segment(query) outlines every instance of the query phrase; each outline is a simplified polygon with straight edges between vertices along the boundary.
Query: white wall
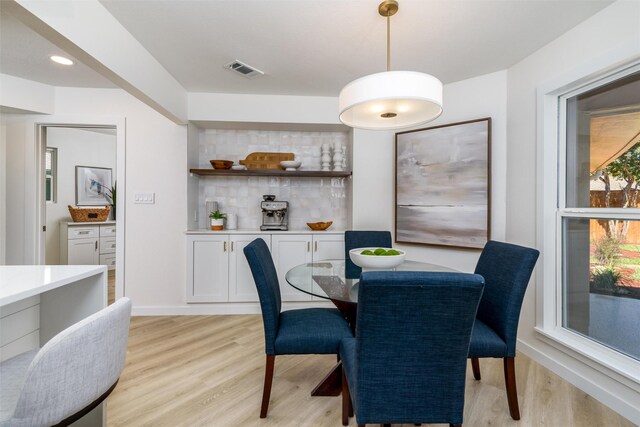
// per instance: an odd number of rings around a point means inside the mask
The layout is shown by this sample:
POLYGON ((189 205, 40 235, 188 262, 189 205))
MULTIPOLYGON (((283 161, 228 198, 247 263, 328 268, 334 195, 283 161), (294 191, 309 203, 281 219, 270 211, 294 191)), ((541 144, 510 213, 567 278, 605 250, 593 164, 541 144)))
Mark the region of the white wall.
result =
MULTIPOLYGON (((557 78, 597 58, 626 45, 635 46, 635 51, 640 55, 640 3, 633 1, 618 1, 582 23, 514 66, 508 70, 508 131, 509 149, 507 155, 507 209, 506 240, 530 246, 536 246, 536 226, 537 222, 536 187, 538 180, 536 173, 536 140, 537 136, 536 90, 548 80, 557 78)), ((578 360, 577 356, 564 353, 549 345, 534 330, 536 323, 536 295, 531 286, 525 297, 519 328, 519 349, 634 421, 640 424, 640 393, 636 384, 635 389, 613 381, 610 377, 578 360)))
POLYGON ((53 113, 54 97, 54 87, 44 84, 5 74, 0 74, 0 106, 12 109, 16 112, 28 112, 48 114, 53 113))
POLYGON ((116 143, 115 130, 112 135, 78 128, 51 127, 47 129, 47 147, 57 148, 57 199, 55 203, 46 203, 46 237, 45 262, 49 265, 60 264, 60 250, 59 225, 62 220, 71 220, 67 205, 75 206, 75 166, 92 166, 112 169, 112 182, 116 177, 116 143))
MULTIPOLYGON (((507 114, 507 71, 501 71, 450 84, 444 85, 444 112, 437 120, 426 125, 426 127, 488 117, 492 118, 491 160, 492 164, 491 238, 504 241, 505 234, 506 199, 507 114)), ((383 229, 394 230, 395 178, 395 133, 354 130, 353 223, 354 229, 383 229)), ((473 271, 480 251, 415 245, 400 245, 396 246, 409 250, 412 259, 427 261, 441 264, 466 271, 473 271)))
POLYGON ((6 125, 2 122, 0 122, 0 201, 3 201, 0 204, 0 265, 5 265, 6 235, 6 125))
POLYGON ((187 202, 186 191, 188 171, 186 166, 187 146, 187 129, 185 125, 177 125, 122 90, 111 89, 56 88, 55 115, 72 115, 85 114, 110 116, 119 115, 126 117, 126 204, 125 281, 124 285, 125 295, 131 298, 136 309, 147 307, 173 307, 185 304, 185 265, 186 251, 183 231, 187 228, 186 218, 187 202), (143 192, 155 192, 155 204, 133 204, 134 194, 143 192))

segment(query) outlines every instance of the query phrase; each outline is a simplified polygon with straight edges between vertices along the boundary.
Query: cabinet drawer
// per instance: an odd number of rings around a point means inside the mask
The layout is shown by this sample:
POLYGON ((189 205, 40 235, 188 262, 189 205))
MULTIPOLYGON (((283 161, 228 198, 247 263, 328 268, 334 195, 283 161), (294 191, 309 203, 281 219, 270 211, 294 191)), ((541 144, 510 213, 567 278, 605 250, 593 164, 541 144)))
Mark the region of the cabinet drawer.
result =
POLYGON ((107 265, 109 270, 113 270, 115 268, 116 264, 116 255, 114 254, 108 254, 104 255, 100 255, 100 265, 107 265))
POLYGON ((100 227, 100 237, 115 237, 116 233, 116 226, 114 225, 103 225, 101 226, 100 227))
POLYGON ((78 239, 98 237, 99 233, 99 226, 90 226, 88 227, 68 227, 68 239, 78 239))
POLYGON ((116 241, 115 237, 111 238, 101 238, 100 241, 100 254, 110 254, 115 253, 116 247, 116 241))

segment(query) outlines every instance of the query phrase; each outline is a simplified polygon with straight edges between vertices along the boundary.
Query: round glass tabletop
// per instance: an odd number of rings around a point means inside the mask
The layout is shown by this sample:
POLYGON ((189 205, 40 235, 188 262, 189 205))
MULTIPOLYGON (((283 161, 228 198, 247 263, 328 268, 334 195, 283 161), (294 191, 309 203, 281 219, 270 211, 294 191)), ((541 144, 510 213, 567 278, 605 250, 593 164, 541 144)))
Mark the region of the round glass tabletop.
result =
MULTIPOLYGON (((346 279, 345 274, 345 260, 326 260, 298 265, 287 272, 285 276, 287 282, 293 287, 303 292, 317 297, 345 302, 357 303, 359 279, 346 279)), ((400 265, 388 271, 423 271, 446 272, 456 272, 457 270, 435 264, 415 261, 405 261, 400 265)))

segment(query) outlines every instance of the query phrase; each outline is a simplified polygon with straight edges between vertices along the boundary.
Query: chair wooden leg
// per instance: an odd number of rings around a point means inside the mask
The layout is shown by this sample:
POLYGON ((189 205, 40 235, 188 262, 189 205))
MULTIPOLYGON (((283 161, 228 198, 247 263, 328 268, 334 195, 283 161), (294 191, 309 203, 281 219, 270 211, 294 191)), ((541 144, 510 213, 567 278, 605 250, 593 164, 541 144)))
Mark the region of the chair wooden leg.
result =
POLYGON ((272 384, 274 369, 275 359, 275 355, 266 355, 265 377, 260 415, 260 418, 266 418, 268 409, 272 384))
POLYGON ((351 401, 351 399, 344 369, 342 369, 342 375, 341 373, 342 381, 342 426, 348 426, 349 422, 349 416, 351 401))
POLYGON ((473 375, 476 381, 477 380, 481 380, 481 376, 479 362, 479 358, 475 357, 471 357, 471 363, 473 375))
POLYGON ((507 357, 503 359, 504 365, 504 371, 506 390, 510 414, 513 420, 519 420, 520 416, 517 392, 515 370, 515 361, 514 357, 507 357))

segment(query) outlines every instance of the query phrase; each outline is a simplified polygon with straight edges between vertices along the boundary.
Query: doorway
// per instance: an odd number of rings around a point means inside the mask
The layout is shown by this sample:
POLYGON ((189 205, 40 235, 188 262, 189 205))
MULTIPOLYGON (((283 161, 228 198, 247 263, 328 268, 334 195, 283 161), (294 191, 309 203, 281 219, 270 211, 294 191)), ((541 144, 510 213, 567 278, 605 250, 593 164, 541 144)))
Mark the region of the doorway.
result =
POLYGON ((37 125, 37 151, 41 167, 38 174, 39 225, 40 233, 38 241, 40 263, 48 265, 83 265, 92 264, 108 266, 108 304, 124 295, 124 205, 124 182, 124 129, 117 124, 58 124, 42 123, 37 125), (108 205, 110 209, 108 217, 92 221, 72 221, 68 206, 101 210, 108 205))

